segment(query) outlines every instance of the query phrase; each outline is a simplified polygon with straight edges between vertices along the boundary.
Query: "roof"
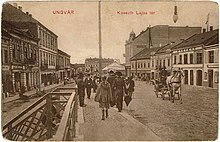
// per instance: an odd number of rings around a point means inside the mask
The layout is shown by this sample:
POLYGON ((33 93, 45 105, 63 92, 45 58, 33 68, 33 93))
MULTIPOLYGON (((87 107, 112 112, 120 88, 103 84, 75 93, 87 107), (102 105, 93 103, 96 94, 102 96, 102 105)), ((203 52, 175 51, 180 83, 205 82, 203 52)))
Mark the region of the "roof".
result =
MULTIPOLYGON (((85 60, 86 62, 90 62, 99 61, 99 58, 86 58, 85 60)), ((114 62, 114 59, 108 58, 103 58, 100 60, 104 61, 109 62, 114 62)))
POLYGON ((213 37, 208 41, 206 41, 208 42, 204 44, 207 46, 217 44, 219 44, 219 34, 217 34, 217 35, 213 37))
POLYGON ((58 54, 70 57, 70 55, 63 51, 59 49, 58 50, 58 54))
POLYGON ((17 26, 13 24, 6 21, 2 21, 2 31, 1 31, 3 35, 8 36, 9 36, 9 35, 13 37, 12 33, 13 34, 18 35, 20 37, 27 38, 35 41, 39 41, 40 39, 34 37, 28 29, 20 29, 16 27, 17 26))
POLYGON ((125 67, 124 66, 117 63, 118 62, 113 62, 113 63, 107 66, 103 69, 101 70, 107 70, 120 71, 125 70, 125 67))
POLYGON ((157 54, 164 53, 168 53, 166 52, 171 51, 171 49, 175 46, 180 43, 180 41, 178 42, 178 41, 171 44, 168 44, 164 46, 155 53, 157 54))
POLYGON ((56 36, 58 35, 55 34, 41 23, 37 20, 33 18, 31 14, 27 13, 27 12, 25 13, 21 10, 17 8, 6 2, 6 3, 3 4, 2 13, 2 20, 9 21, 17 22, 21 23, 28 22, 35 23, 40 25, 56 36))
POLYGON ((155 47, 153 48, 146 48, 141 51, 132 57, 131 60, 144 59, 150 59, 150 56, 152 52, 156 52, 163 47, 155 47))
POLYGON ((200 45, 204 44, 203 45, 207 44, 211 39, 217 37, 219 32, 218 29, 215 30, 203 33, 197 34, 195 34, 187 39, 183 41, 177 45, 172 48, 173 49, 186 48, 190 46, 200 45))

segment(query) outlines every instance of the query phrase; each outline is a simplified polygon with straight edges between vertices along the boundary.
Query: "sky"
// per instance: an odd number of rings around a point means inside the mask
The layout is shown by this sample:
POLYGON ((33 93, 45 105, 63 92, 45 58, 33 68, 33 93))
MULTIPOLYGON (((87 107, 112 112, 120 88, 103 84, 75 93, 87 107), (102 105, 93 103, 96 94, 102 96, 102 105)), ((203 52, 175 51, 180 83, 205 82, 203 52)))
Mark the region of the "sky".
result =
MULTIPOLYGON (((102 45, 102 58, 109 58, 120 59, 121 63, 124 63, 124 59, 123 55, 125 52, 125 41, 128 40, 130 32, 133 30, 137 36, 142 31, 146 29, 149 25, 153 26, 158 25, 183 26, 198 26, 206 28, 206 23, 208 12, 209 14, 209 25, 213 25, 214 29, 218 28, 218 5, 214 2, 140 2, 101 2, 101 11, 102 45), (173 22, 174 5, 177 5, 178 19, 177 23, 173 22), (133 14, 122 14, 122 12, 132 13, 133 14), (136 14, 141 12, 148 14, 136 14)), ((32 2, 16 2, 18 6, 22 6, 22 11, 31 13, 33 17, 39 21, 58 36, 58 48, 71 55, 71 63, 85 63, 85 58, 94 57, 99 57, 98 24, 98 2, 50 2, 42 2, 44 1, 32 2), (75 11, 71 14, 54 14, 53 11, 59 11, 61 10, 67 11, 70 10, 75 11)))

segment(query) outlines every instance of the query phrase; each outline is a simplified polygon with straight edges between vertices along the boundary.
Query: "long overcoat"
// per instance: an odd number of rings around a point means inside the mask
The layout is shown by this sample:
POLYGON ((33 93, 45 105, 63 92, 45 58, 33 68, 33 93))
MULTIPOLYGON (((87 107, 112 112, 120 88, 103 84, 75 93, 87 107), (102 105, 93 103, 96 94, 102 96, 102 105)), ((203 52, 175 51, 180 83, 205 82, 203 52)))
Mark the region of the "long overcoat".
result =
POLYGON ((109 83, 107 82, 101 82, 98 87, 95 97, 95 101, 98 102, 99 102, 99 106, 102 108, 109 108, 110 104, 112 100, 112 96, 111 87, 109 83))

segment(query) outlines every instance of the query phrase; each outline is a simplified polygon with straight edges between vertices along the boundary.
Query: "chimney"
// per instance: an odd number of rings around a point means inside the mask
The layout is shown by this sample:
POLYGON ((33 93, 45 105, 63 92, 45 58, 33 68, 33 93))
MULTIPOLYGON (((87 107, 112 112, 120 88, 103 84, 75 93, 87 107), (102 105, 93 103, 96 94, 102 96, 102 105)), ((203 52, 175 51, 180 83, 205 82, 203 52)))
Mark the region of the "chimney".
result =
POLYGON ((210 26, 210 31, 213 31, 213 26, 210 26))
POLYGON ((29 15, 29 12, 26 12, 27 15, 29 15))
POLYGON ((13 3, 13 5, 16 9, 17 7, 17 3, 13 3))
POLYGON ((206 31, 205 27, 203 30, 203 33, 207 32, 206 31))
POLYGON ((18 9, 22 11, 22 7, 20 6, 18 6, 18 9))

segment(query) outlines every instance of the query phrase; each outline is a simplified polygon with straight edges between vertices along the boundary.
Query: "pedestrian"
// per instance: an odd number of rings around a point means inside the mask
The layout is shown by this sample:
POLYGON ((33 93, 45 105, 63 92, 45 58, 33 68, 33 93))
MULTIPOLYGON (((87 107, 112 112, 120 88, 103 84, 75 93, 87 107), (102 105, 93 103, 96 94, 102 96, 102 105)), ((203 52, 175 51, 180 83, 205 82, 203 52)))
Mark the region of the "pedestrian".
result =
POLYGON ((80 107, 84 107, 87 105, 84 104, 85 90, 85 85, 83 79, 83 75, 84 74, 80 73, 78 78, 77 81, 78 95, 79 97, 80 107))
MULTIPOLYGON (((135 84, 132 76, 128 77, 128 78, 125 84, 126 87, 125 91, 127 94, 127 95, 132 97, 134 90, 135 84)), ((133 98, 134 98, 134 97, 133 96, 133 98)))
POLYGON ((116 75, 114 89, 116 100, 116 107, 117 107, 119 112, 121 112, 123 107, 123 99, 125 87, 125 81, 121 78, 122 74, 121 72, 116 72, 115 75, 116 75))
POLYGON ((93 81, 90 75, 91 74, 88 74, 85 80, 85 86, 88 100, 89 99, 90 99, 91 94, 91 90, 93 86, 93 81))
POLYGON ((94 76, 93 79, 93 93, 97 93, 96 92, 98 85, 97 80, 97 76, 94 76))
POLYGON ((109 75, 107 78, 108 84, 109 82, 111 87, 112 93, 112 98, 111 107, 112 107, 116 104, 115 91, 114 93, 115 79, 115 75, 113 71, 111 71, 110 70, 109 75))
POLYGON ((102 120, 105 120, 105 115, 107 119, 108 115, 109 117, 108 110, 110 106, 110 103, 112 99, 111 93, 111 89, 110 85, 107 81, 106 76, 102 77, 102 80, 98 87, 95 97, 95 101, 98 102, 99 102, 99 106, 102 110, 102 120), (106 112, 106 116, 105 114, 106 112))
POLYGON ((29 97, 26 95, 24 95, 25 91, 25 86, 22 86, 19 92, 19 97, 23 100, 28 100, 29 102, 29 97))

